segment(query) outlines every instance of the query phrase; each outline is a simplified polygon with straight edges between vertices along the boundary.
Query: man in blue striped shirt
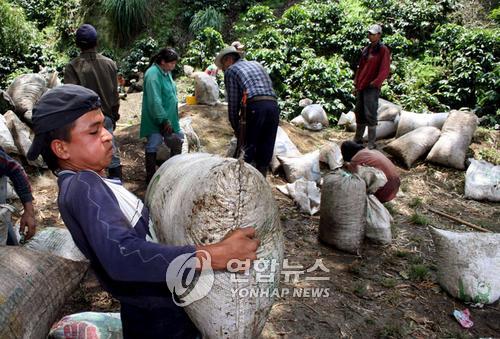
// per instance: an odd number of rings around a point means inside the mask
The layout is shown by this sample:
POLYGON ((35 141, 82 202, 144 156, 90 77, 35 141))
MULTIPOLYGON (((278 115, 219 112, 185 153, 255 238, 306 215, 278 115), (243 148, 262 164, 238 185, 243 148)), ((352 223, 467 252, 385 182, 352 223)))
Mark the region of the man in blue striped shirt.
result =
POLYGON ((239 137, 239 115, 243 93, 246 92, 247 96, 246 129, 245 140, 238 140, 243 147, 245 161, 253 165, 265 176, 273 154, 274 147, 279 120, 279 109, 276 95, 273 89, 271 79, 261 64, 255 61, 245 61, 234 47, 226 47, 216 56, 215 65, 224 71, 224 78, 228 108, 229 120, 236 136, 239 137))

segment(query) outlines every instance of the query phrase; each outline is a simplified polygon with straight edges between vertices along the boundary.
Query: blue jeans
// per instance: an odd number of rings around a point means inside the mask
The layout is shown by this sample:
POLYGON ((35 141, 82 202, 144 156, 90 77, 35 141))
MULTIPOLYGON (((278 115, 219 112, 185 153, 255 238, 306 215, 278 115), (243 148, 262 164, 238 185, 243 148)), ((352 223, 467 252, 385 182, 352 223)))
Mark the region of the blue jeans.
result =
POLYGON ((105 115, 104 126, 111 134, 112 136, 112 141, 113 153, 111 161, 109 168, 115 168, 120 166, 121 164, 119 154, 119 152, 113 132, 114 132, 113 127, 113 123, 112 119, 105 115))
POLYGON ((145 147, 146 153, 156 153, 158 150, 158 148, 163 141, 167 147, 171 150, 171 156, 174 155, 180 154, 180 150, 182 149, 182 144, 184 140, 184 135, 181 131, 177 133, 172 133, 170 136, 166 137, 159 133, 153 133, 147 137, 147 142, 145 147))

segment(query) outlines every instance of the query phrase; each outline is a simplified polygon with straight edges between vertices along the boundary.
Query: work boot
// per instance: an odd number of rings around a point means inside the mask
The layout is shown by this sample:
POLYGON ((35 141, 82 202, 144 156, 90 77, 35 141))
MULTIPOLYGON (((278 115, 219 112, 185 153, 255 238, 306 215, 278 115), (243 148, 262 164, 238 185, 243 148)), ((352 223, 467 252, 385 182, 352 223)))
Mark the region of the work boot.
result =
POLYGON ((108 168, 108 178, 112 178, 119 179, 121 182, 122 180, 122 166, 118 166, 113 168, 108 168))
POLYGON ((368 149, 376 149, 375 138, 376 140, 376 127, 378 126, 368 126, 368 149))
POLYGON ((156 161, 157 153, 155 152, 150 152, 152 153, 147 152, 145 155, 145 159, 146 179, 146 184, 149 184, 153 176, 156 171, 156 161))
POLYGON ((258 166, 256 167, 259 172, 264 176, 264 178, 266 177, 268 169, 268 166, 258 166))
POLYGON ((362 144, 363 142, 363 137, 365 130, 366 125, 364 124, 357 124, 356 126, 356 130, 355 134, 354 139, 353 141, 359 144, 362 144))

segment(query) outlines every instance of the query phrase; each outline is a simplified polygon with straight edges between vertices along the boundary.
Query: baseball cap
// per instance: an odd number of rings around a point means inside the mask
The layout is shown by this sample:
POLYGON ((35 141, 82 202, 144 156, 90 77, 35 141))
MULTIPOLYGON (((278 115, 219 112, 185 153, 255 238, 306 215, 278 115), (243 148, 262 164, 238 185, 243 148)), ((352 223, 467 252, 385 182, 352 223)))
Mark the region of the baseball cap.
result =
POLYGON ((381 34, 382 32, 382 27, 380 25, 376 24, 369 26, 368 32, 370 32, 372 34, 381 34))
POLYGON ((86 113, 95 109, 101 107, 100 98, 95 92, 87 88, 77 85, 69 84, 65 84, 49 90, 38 100, 32 111, 32 120, 35 137, 27 155, 28 160, 35 160, 41 153, 45 146, 46 133, 64 126, 71 123, 86 113))
POLYGON ((96 30, 92 25, 88 24, 82 24, 84 25, 80 26, 76 32, 76 41, 77 45, 89 46, 93 46, 96 44, 97 40, 97 34, 96 30))

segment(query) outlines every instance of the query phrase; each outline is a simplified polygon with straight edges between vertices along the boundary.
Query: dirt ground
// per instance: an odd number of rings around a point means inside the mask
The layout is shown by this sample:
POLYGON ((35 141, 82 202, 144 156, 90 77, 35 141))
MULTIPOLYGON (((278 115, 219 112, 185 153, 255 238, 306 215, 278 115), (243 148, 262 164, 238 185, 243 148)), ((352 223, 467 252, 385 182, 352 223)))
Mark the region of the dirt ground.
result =
MULTIPOLYGON (((387 246, 378 246, 365 242, 361 256, 347 254, 318 242, 319 217, 302 214, 292 201, 273 186, 286 183, 281 175, 267 176, 279 206, 285 239, 285 257, 292 264, 310 268, 318 258, 330 272, 316 271, 318 277, 327 277, 329 280, 282 282, 281 286, 300 289, 318 287, 328 290, 328 297, 307 297, 287 296, 277 299, 262 334, 262 338, 400 337, 500 337, 500 303, 479 308, 473 308, 447 295, 436 282, 436 269, 433 257, 433 245, 427 224, 440 228, 467 231, 471 229, 428 211, 428 206, 500 233, 500 205, 463 199, 465 172, 422 163, 409 171, 400 169, 402 180, 400 192, 394 201, 386 205, 393 216, 393 243, 387 246), (468 330, 461 328, 451 315, 454 309, 470 308, 474 326, 468 330)), ((143 160, 144 141, 138 139, 138 125, 140 114, 141 94, 130 94, 121 104, 121 115, 116 134, 121 150, 125 186, 140 197, 144 197, 145 191, 143 160)), ((191 116, 194 129, 200 137, 203 151, 224 155, 232 134, 226 118, 226 106, 220 105, 215 107, 199 106, 181 106, 181 116, 191 116)), ((99 285, 90 273, 62 310, 61 315, 85 311, 117 311, 119 306, 99 285)), ((38 218, 41 227, 57 225, 64 227, 56 207, 56 184, 52 174, 35 170, 30 173, 33 180, 38 218)), ((352 134, 331 128, 321 132, 313 132, 297 129, 286 122, 281 124, 302 153, 314 150, 329 140, 340 141, 352 138, 352 134)), ((474 138, 470 151, 477 155, 482 149, 499 150, 500 132, 481 130, 474 138)))

